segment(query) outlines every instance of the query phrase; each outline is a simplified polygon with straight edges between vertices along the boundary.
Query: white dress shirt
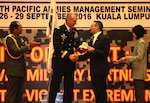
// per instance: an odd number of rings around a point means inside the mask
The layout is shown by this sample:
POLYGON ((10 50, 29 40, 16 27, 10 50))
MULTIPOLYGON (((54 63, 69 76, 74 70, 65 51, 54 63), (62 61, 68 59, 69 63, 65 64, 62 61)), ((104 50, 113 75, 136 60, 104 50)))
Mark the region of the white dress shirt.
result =
POLYGON ((102 31, 98 32, 92 36, 95 37, 93 39, 93 43, 92 44, 93 46, 97 38, 101 33, 101 32, 102 31))
POLYGON ((72 32, 70 30, 72 29, 68 26, 67 25, 65 22, 66 29, 67 27, 68 32, 72 32))

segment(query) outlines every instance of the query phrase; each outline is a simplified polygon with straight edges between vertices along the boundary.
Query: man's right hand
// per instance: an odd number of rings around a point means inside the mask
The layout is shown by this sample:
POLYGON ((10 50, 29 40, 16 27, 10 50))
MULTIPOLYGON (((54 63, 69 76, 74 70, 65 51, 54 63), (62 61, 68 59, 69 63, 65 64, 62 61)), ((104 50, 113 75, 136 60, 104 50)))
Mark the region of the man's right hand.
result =
POLYGON ((53 70, 54 69, 51 68, 47 69, 47 71, 48 73, 53 75, 53 70))
POLYGON ((78 60, 78 56, 75 54, 71 54, 70 53, 69 58, 72 62, 76 62, 78 60))
POLYGON ((31 41, 27 44, 29 44, 29 46, 31 49, 35 47, 40 46, 40 43, 33 41, 31 41))

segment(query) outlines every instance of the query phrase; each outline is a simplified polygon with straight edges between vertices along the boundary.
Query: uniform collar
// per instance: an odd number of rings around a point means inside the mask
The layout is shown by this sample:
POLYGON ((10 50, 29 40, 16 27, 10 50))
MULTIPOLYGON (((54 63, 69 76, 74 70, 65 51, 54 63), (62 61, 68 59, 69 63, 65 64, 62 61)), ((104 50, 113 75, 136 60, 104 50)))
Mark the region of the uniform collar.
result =
POLYGON ((70 31, 70 27, 66 25, 68 24, 65 23, 65 25, 68 31, 70 31))
POLYGON ((16 35, 11 33, 10 35, 14 38, 18 37, 16 35))

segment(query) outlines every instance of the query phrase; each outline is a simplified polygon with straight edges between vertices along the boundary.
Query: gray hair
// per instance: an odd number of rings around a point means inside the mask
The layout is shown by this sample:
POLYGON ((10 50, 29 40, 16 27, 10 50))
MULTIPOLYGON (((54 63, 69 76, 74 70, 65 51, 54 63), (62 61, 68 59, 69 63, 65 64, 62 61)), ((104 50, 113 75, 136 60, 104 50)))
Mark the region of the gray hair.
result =
POLYGON ((64 20, 73 19, 71 18, 75 15, 76 17, 76 13, 67 13, 66 19, 64 20))

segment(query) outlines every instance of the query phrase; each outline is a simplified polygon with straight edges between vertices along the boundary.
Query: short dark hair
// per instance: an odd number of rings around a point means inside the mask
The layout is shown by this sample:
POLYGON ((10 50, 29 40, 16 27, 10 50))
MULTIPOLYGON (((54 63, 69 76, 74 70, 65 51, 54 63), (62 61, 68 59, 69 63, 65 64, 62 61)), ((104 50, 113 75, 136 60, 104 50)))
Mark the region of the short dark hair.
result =
POLYGON ((99 27, 100 30, 103 30, 103 23, 100 21, 94 21, 99 27))
POLYGON ((18 29, 16 28, 18 28, 18 23, 17 25, 18 21, 12 21, 9 27, 10 32, 12 33, 14 28, 18 29))
POLYGON ((138 39, 144 36, 145 33, 146 35, 146 31, 143 26, 139 25, 137 25, 133 27, 132 32, 133 33, 135 33, 137 37, 136 39, 138 39))

